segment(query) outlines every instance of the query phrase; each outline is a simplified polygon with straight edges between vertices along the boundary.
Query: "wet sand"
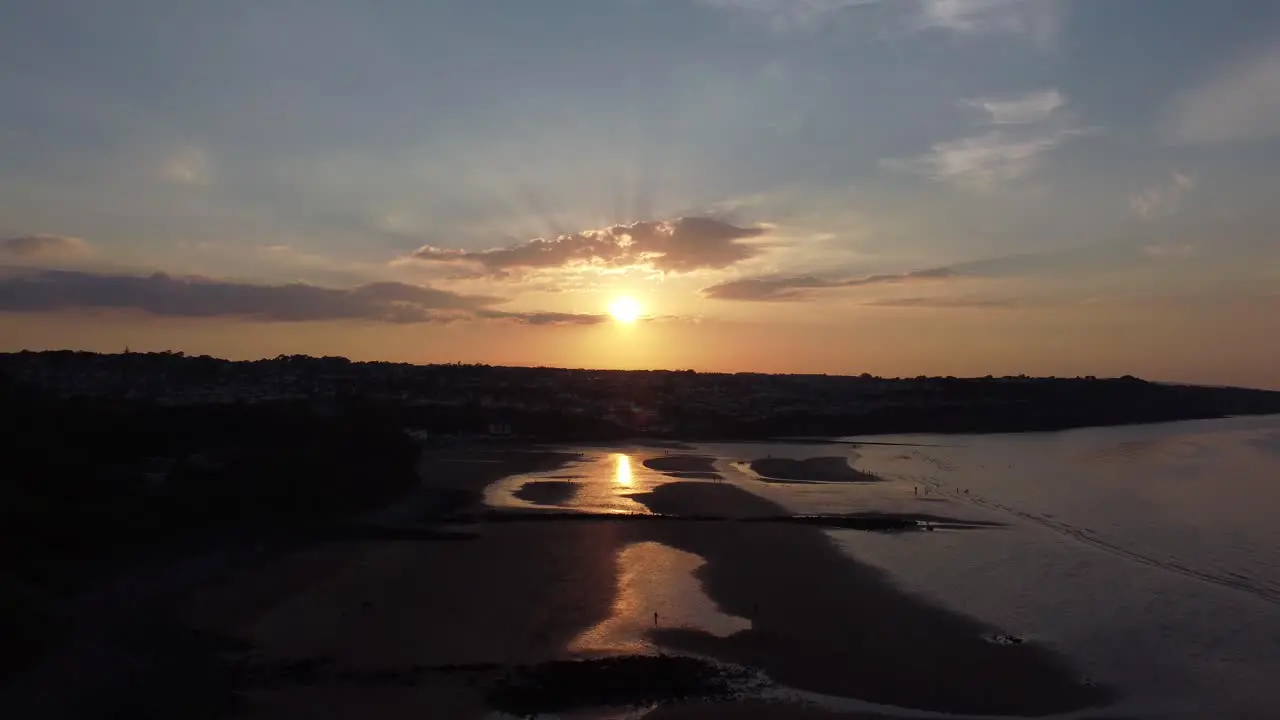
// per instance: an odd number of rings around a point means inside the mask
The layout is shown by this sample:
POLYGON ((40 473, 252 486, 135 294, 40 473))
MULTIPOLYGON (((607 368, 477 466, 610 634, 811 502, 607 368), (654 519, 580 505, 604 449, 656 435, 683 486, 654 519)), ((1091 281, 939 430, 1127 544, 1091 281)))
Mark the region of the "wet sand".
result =
POLYGON ((670 477, 685 479, 703 479, 718 480, 723 478, 716 470, 714 464, 716 459, 708 456, 688 455, 669 455, 665 456, 650 458, 643 461, 643 465, 648 468, 662 473, 670 477))
MULTIPOLYGON (((484 663, 518 665, 567 657, 565 649, 581 631, 608 618, 616 592, 616 554, 627 540, 627 527, 607 522, 488 525, 479 539, 463 542, 412 542, 328 543, 285 555, 229 581, 207 588, 189 601, 183 616, 198 627, 246 638, 261 657, 273 660, 332 657, 341 671, 484 663)), ((478 718, 488 712, 481 690, 460 677, 427 675, 421 684, 407 688, 302 686, 290 683, 250 691, 251 717, 478 718)))
POLYGON ((419 473, 423 482, 422 491, 425 496, 422 513, 427 519, 482 510, 484 488, 502 478, 520 474, 555 470, 579 458, 577 453, 532 449, 480 448, 442 448, 425 451, 419 465, 419 473))
POLYGON ((565 505, 578 493, 579 485, 571 481, 559 480, 527 482, 513 493, 516 498, 540 505, 555 506, 565 505))
MULTIPOLYGON (((838 551, 821 530, 779 523, 724 523, 711 528, 703 524, 673 522, 648 526, 649 538, 702 557, 707 563, 697 572, 705 590, 725 613, 751 619, 753 628, 725 639, 685 629, 659 629, 653 636, 661 645, 763 669, 776 681, 801 689, 896 706, 954 712, 1006 714, 1045 714, 1096 705, 1109 699, 1105 691, 1079 682, 1069 667, 1047 650, 1031 644, 1000 646, 983 639, 992 629, 903 593, 880 571, 854 562, 838 551)), ((766 503, 731 485, 699 484, 678 491, 686 497, 700 495, 699 506, 740 504, 754 511, 766 503)))
MULTIPOLYGON (((476 525, 477 539, 457 542, 379 541, 327 542, 280 555, 194 594, 182 615, 196 626, 245 638, 267 659, 330 657, 345 671, 477 663, 526 664, 570 657, 567 647, 582 633, 612 617, 620 598, 618 558, 628 545, 653 541, 700 556, 707 562, 695 574, 722 612, 750 620, 751 628, 724 638, 680 627, 650 630, 650 638, 662 646, 762 669, 778 682, 803 689, 903 707, 959 712, 1038 714, 1068 710, 1105 702, 1106 692, 1080 683, 1060 659, 1032 644, 999 646, 982 639, 994 630, 897 590, 883 573, 849 560, 818 528, 769 522, 694 522, 658 519, 642 523, 591 519, 572 522, 503 523, 476 525)), ((290 684, 250 691, 251 717, 403 717, 415 714, 456 718, 482 717, 487 710, 482 689, 467 678, 428 674, 417 685, 402 687, 307 687, 290 684)), ((676 482, 631 497, 657 513, 747 518, 786 514, 778 505, 724 483, 676 482)), ((654 717, 841 717, 839 713, 751 702, 674 706, 660 710, 654 717)), ((453 459, 426 460, 427 479, 441 478, 446 490, 478 494, 517 459, 472 463, 462 477, 443 477, 453 459)), ((527 458, 540 465, 567 461, 565 457, 527 458)))
POLYGON ((686 482, 672 482, 657 487, 649 493, 636 493, 628 496, 633 500, 644 505, 653 513, 676 516, 705 516, 737 518, 770 517, 788 513, 774 503, 730 485, 686 482))
POLYGON ((817 457, 801 460, 782 458, 755 459, 749 463, 751 470, 767 480, 775 481, 806 482, 877 482, 881 479, 872 474, 853 469, 844 457, 817 457))

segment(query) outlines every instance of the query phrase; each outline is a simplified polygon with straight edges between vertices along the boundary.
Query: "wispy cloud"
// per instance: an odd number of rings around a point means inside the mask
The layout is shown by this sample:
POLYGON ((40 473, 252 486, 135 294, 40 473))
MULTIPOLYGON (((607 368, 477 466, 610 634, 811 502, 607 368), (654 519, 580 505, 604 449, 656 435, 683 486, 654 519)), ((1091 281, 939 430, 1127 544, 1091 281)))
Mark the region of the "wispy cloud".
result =
POLYGON ((737 11, 741 12, 762 23, 777 30, 785 30, 799 28, 810 28, 830 18, 834 13, 854 7, 878 4, 883 0, 697 0, 702 4, 713 7, 737 11))
POLYGON ((484 309, 477 312, 478 317, 487 319, 506 320, 534 326, 565 325, 593 325, 602 323, 612 319, 608 314, 569 313, 559 312, 510 312, 484 309))
POLYGON ((164 159, 160 170, 163 178, 170 182, 187 185, 207 185, 213 182, 214 177, 212 161, 207 153, 199 147, 192 145, 188 145, 174 149, 164 159))
POLYGON ((1185 258, 1191 255, 1195 252, 1196 248, 1195 244, 1185 243, 1187 244, 1163 245, 1147 245, 1142 248, 1142 253, 1148 256, 1158 258, 1185 258))
POLYGON ((668 221, 647 221, 595 230, 588 230, 547 239, 539 238, 509 247, 480 251, 470 251, 426 246, 413 253, 412 258, 424 262, 470 266, 494 276, 504 277, 514 270, 537 270, 586 267, 611 268, 646 266, 660 272, 685 273, 701 269, 721 269, 757 255, 763 248, 743 241, 764 235, 764 228, 743 228, 706 217, 687 217, 668 221))
POLYGON ((1066 100, 1055 87, 1010 98, 976 98, 961 100, 961 105, 981 110, 989 116, 991 123, 999 125, 1010 124, 1026 124, 1046 121, 1056 112, 1066 106, 1066 100))
POLYGON ((1061 26, 1061 8, 1056 0, 922 0, 918 20, 923 27, 941 28, 958 33, 978 35, 1011 35, 1025 38, 1041 48, 1051 48, 1056 42, 1061 26))
POLYGON ((702 294, 709 299, 778 302, 808 299, 816 290, 886 284, 899 284, 919 281, 942 280, 954 277, 955 272, 948 268, 932 268, 900 274, 880 274, 855 277, 821 277, 813 275, 802 275, 786 276, 779 275, 748 277, 719 283, 703 289, 702 294))
POLYGON ((1189 144, 1212 143, 1261 139, 1280 136, 1280 48, 1273 48, 1266 52, 1241 58, 1224 72, 1189 91, 1174 103, 1166 120, 1166 132, 1174 142, 1189 144))
POLYGON ((1049 89, 1005 99, 982 98, 961 100, 960 106, 980 109, 988 116, 983 124, 995 127, 977 135, 937 143, 925 154, 912 158, 883 160, 882 165, 887 168, 915 173, 931 179, 973 189, 988 190, 1005 183, 1023 178, 1040 166, 1046 154, 1068 141, 1090 131, 1077 125, 1072 113, 1066 110, 1067 101, 1057 89, 1049 89))
POLYGON ((740 12, 775 30, 810 29, 836 19, 842 10, 877 5, 903 10, 901 19, 908 27, 918 30, 943 30, 957 34, 976 36, 1007 35, 1025 39, 1040 47, 1047 48, 1055 45, 1061 26, 1061 9, 1057 0, 695 0, 704 5, 740 12))
POLYGON ((1137 216, 1144 219, 1151 219, 1176 213, 1183 196, 1194 188, 1196 183, 1194 177, 1188 174, 1174 171, 1165 182, 1146 189, 1130 198, 1130 207, 1137 216))
POLYGON ((394 324, 435 323, 469 320, 498 320, 537 325, 568 324, 592 324, 608 320, 606 315, 535 312, 505 312, 489 307, 504 301, 500 298, 462 294, 435 288, 395 282, 379 282, 348 288, 332 288, 300 283, 272 285, 227 281, 198 276, 108 274, 45 269, 36 271, 8 271, 0 276, 0 312, 33 313, 79 310, 111 310, 134 311, 153 316, 191 318, 224 318, 264 322, 357 321, 394 324))
POLYGON ((89 244, 81 238, 67 236, 43 234, 34 234, 0 240, 0 256, 11 261, 28 262, 57 262, 81 259, 92 253, 89 244))
POLYGON ((864 305, 878 307, 948 309, 1006 309, 1020 306, 1024 303, 1012 298, 991 298, 964 296, 918 296, 881 299, 863 303, 864 305))

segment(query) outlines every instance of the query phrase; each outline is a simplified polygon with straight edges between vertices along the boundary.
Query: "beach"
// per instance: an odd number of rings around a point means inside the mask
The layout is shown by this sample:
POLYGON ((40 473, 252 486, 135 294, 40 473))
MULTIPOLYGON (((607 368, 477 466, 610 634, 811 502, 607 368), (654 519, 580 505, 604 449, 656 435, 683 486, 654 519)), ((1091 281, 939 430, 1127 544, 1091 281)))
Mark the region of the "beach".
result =
POLYGON ((536 481, 525 483, 514 493, 515 497, 539 505, 558 506, 571 501, 578 491, 578 484, 568 480, 550 480, 548 481, 536 481))
POLYGON ((817 457, 800 460, 787 458, 770 458, 752 460, 749 464, 750 469, 762 478, 772 482, 875 482, 879 480, 875 475, 854 469, 844 457, 817 457))
MULTIPOLYGON (((638 522, 600 518, 467 524, 468 540, 329 541, 287 552, 193 594, 181 611, 185 621, 204 630, 245 639, 265 661, 326 657, 339 677, 374 671, 411 676, 414 683, 398 687, 287 683, 245 690, 254 717, 307 717, 397 717, 430 709, 439 717, 482 717, 491 709, 484 678, 540 663, 582 657, 570 647, 584 632, 620 616, 647 617, 645 608, 630 607, 620 579, 627 577, 624 549, 654 542, 702 559, 694 575, 719 612, 741 619, 746 628, 725 637, 685 627, 664 627, 656 616, 644 640, 669 653, 689 653, 755 669, 786 687, 905 708, 965 713, 1038 715, 1104 704, 1110 694, 1082 680, 1059 659, 1033 644, 999 645, 986 640, 992 629, 897 590, 883 573, 860 565, 838 551, 819 528, 775 522, 685 521, 680 515, 756 519, 785 514, 779 506, 736 487, 717 482, 675 481, 632 499, 667 517, 638 522), (484 666, 482 676, 428 670, 456 666, 484 666)), ((424 486, 450 497, 453 512, 474 506, 459 501, 463 492, 474 502, 485 485, 520 467, 553 468, 565 455, 475 455, 423 459, 424 486)), ((793 717, 797 707, 720 698, 714 704, 667 702, 653 717, 702 717, 693 708, 735 717, 793 717)), ((809 708, 812 717, 840 717, 836 711, 809 708)))

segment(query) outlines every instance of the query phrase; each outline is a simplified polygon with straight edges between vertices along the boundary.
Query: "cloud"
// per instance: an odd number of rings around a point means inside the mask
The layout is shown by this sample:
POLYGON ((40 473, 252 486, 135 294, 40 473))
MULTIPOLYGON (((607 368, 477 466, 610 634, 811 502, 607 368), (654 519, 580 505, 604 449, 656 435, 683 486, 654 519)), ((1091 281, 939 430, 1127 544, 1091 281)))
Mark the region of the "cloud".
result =
POLYGON ((1061 28, 1061 13, 1056 0, 695 0, 703 5, 742 13, 760 23, 778 31, 814 28, 837 17, 839 12, 855 8, 877 5, 905 9, 907 26, 919 30, 945 30, 956 34, 977 36, 1006 35, 1024 38, 1040 47, 1048 48, 1055 44, 1061 28))
POLYGON ((488 310, 482 310, 477 313, 482 318, 514 321, 524 324, 539 326, 554 325, 593 325, 603 323, 613 319, 607 314, 581 314, 554 312, 527 312, 523 313, 488 310))
POLYGON ((1057 89, 1051 88, 1017 97, 1001 99, 989 98, 978 98, 961 100, 961 105, 982 110, 990 116, 990 121, 995 124, 1023 124, 1041 122, 1047 120, 1057 111, 1066 105, 1066 100, 1057 89))
POLYGON ((843 288, 882 284, 898 284, 920 281, 949 279, 956 274, 949 268, 932 268, 912 272, 897 274, 879 274, 849 278, 826 278, 813 275, 787 276, 762 276, 742 278, 720 283, 703 289, 701 294, 710 299, 748 301, 782 302, 808 299, 816 289, 843 288))
POLYGON ((934 180, 972 189, 986 190, 1027 176, 1040 166, 1046 154, 1070 140, 1092 130, 1078 126, 1072 114, 1066 111, 1066 100, 1055 88, 1006 99, 979 98, 962 100, 960 105, 982 109, 988 116, 986 124, 998 126, 981 134, 937 143, 927 153, 911 158, 881 160, 885 168, 914 173, 934 180))
POLYGON ((1188 243, 1177 245, 1146 245, 1141 248, 1141 252, 1145 255, 1158 258, 1186 258, 1196 252, 1196 245, 1188 243))
POLYGON ((1169 110, 1165 124, 1166 133, 1173 142, 1184 144, 1204 144, 1265 139, 1280 135, 1280 47, 1263 53, 1251 55, 1239 60, 1228 69, 1180 97, 1169 110))
POLYGON ((947 182, 960 186, 983 190, 1024 177, 1040 166, 1044 154, 1052 150, 1078 133, 1071 131, 1059 131, 1025 137, 1016 137, 1002 131, 993 131, 983 135, 938 143, 926 154, 904 160, 888 159, 883 164, 887 168, 915 173, 933 180, 947 182))
POLYGON ((759 254, 763 248, 742 241, 765 234, 763 228, 740 228, 714 219, 702 217, 686 217, 669 221, 647 221, 579 232, 550 239, 539 238, 505 248, 480 251, 468 251, 425 246, 412 254, 410 258, 431 263, 458 264, 479 268, 489 275, 504 276, 514 270, 535 270, 574 267, 620 268, 634 266, 647 266, 659 272, 686 273, 701 269, 721 269, 759 254))
POLYGON ((80 259, 90 254, 91 248, 82 238, 43 234, 16 237, 0 240, 0 256, 21 261, 53 262, 80 259))
POLYGON ((29 313, 74 310, 131 310, 162 317, 201 318, 229 318, 269 322, 291 322, 353 320, 398 324, 440 322, 474 319, 493 319, 538 325, 600 322, 604 316, 584 316, 560 313, 525 313, 496 311, 486 307, 503 301, 499 298, 458 294, 450 291, 396 282, 379 282, 348 288, 330 288, 301 283, 269 285, 225 281, 196 276, 173 276, 161 273, 144 276, 105 274, 47 269, 27 272, 21 271, 0 275, 0 312, 29 313))
POLYGON ((1041 48, 1049 48, 1055 44, 1061 28, 1061 13, 1056 0, 922 0, 917 22, 921 27, 944 29, 955 33, 975 35, 1009 35, 1024 38, 1041 48))
POLYGON ((177 184, 192 185, 207 185, 212 183, 214 178, 213 164, 207 153, 199 147, 189 145, 177 148, 171 152, 164 158, 161 168, 161 174, 164 179, 177 184))
POLYGON ((862 304, 869 306, 899 308, 963 309, 1003 309, 1016 307, 1022 304, 1018 300, 1007 298, 956 297, 934 296, 880 299, 862 304))
POLYGON ((836 12, 859 6, 878 4, 882 0, 697 0, 702 4, 712 7, 737 11, 744 13, 753 19, 777 30, 786 30, 798 28, 810 28, 829 18, 836 12))
POLYGON ((1151 219, 1176 213, 1183 195, 1195 188, 1195 180, 1193 176, 1175 171, 1171 173, 1167 181, 1159 185, 1152 187, 1132 196, 1129 203, 1132 210, 1140 218, 1151 219))

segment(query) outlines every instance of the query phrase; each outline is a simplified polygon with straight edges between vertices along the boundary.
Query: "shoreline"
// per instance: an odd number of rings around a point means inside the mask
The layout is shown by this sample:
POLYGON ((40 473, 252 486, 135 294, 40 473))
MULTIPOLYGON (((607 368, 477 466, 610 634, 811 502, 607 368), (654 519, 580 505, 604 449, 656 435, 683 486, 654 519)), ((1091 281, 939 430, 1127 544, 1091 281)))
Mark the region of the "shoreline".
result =
MULTIPOLYGON (((842 554, 819 529, 779 523, 726 523, 710 534, 686 523, 656 524, 646 538, 702 557, 706 562, 697 573, 705 592, 725 613, 749 619, 753 628, 723 639, 697 630, 661 629, 650 633, 662 646, 764 670, 772 679, 793 688, 900 707, 957 713, 1038 715, 1097 707, 1113 699, 1110 691, 1078 682, 1064 659, 1034 644, 994 645, 983 638, 992 631, 978 622, 900 591, 888 575, 842 554), (984 689, 999 679, 1001 695, 992 697, 984 689)), ((702 503, 747 503, 753 511, 766 509, 758 501, 732 497, 749 494, 731 486, 702 484, 680 492, 703 494, 702 503)))
POLYGON ((543 480, 527 482, 514 491, 513 496, 521 500, 542 506, 555 507, 561 506, 570 501, 577 495, 579 488, 578 484, 568 480, 543 480))
MULTIPOLYGON (((658 628, 645 634, 663 648, 763 670, 775 681, 796 689, 906 708, 990 714, 1042 714, 1095 707, 1112 698, 1107 690, 1080 683, 1061 658, 1034 644, 999 646, 984 640, 991 628, 898 590, 889 576, 842 554, 817 526, 766 522, 686 522, 679 517, 711 513, 747 519, 787 513, 779 506, 726 483, 674 482, 631 497, 653 511, 676 516, 639 523, 596 517, 570 522, 507 522, 467 525, 476 538, 459 542, 369 541, 327 542, 292 553, 204 592, 188 609, 197 626, 247 638, 266 658, 335 657, 353 668, 494 664, 507 668, 573 658, 571 640, 614 615, 621 590, 619 558, 626 546, 653 541, 704 559, 695 576, 707 597, 725 613, 747 619, 752 627, 725 638, 686 628, 658 628), (1001 696, 992 698, 985 688, 1000 682, 1001 696)), ((378 708, 446 708, 449 717, 481 717, 489 706, 482 690, 456 677, 432 676, 411 689, 347 690, 363 714, 376 718, 378 708)), ((249 698, 266 710, 316 711, 330 693, 321 688, 253 689, 249 698)), ((447 490, 480 494, 511 463, 529 462, 541 467, 566 458, 538 456, 472 464, 486 468, 446 480, 447 490)), ((443 479, 441 459, 431 459, 425 477, 443 479)), ((658 712, 679 718, 682 703, 673 701, 658 712)), ((727 718, 739 700, 716 702, 727 718)), ((814 712, 815 717, 851 717, 847 713, 814 712)))
POLYGON ((873 474, 858 470, 851 466, 846 458, 841 456, 824 456, 800 460, 788 458, 767 458, 751 460, 746 466, 765 482, 792 483, 874 483, 884 481, 873 474))

